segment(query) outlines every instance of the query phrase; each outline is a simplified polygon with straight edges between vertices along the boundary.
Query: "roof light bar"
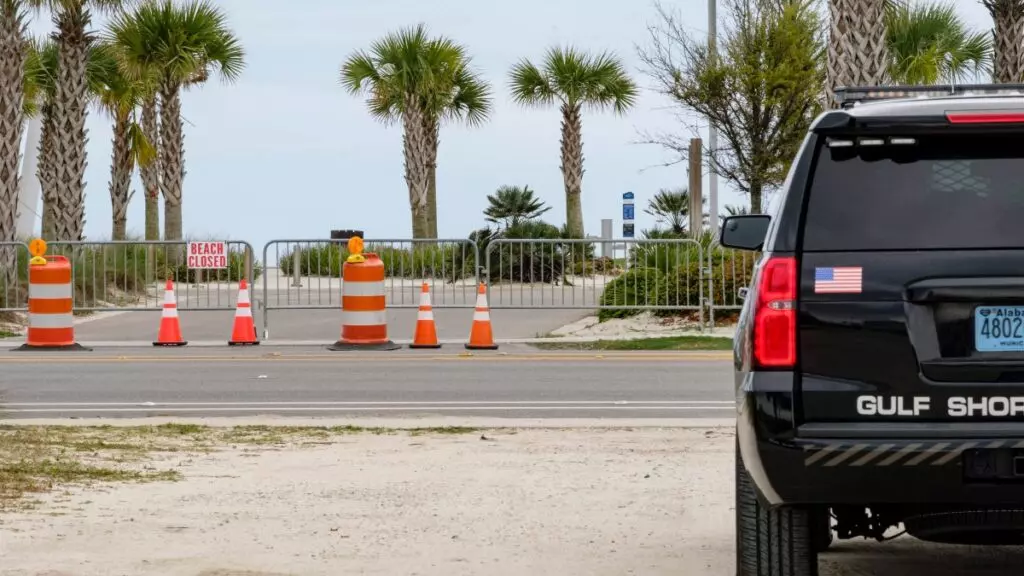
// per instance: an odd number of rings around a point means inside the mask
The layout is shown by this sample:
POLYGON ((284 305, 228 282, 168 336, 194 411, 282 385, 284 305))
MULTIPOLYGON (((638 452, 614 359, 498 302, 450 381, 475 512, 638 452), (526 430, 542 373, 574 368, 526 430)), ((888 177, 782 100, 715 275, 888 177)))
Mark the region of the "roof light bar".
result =
POLYGON ((1024 96, 1024 84, 979 84, 975 85, 955 85, 846 87, 837 88, 835 92, 836 100, 842 108, 849 108, 861 103, 876 101, 898 99, 914 99, 937 98, 956 96, 1024 96))

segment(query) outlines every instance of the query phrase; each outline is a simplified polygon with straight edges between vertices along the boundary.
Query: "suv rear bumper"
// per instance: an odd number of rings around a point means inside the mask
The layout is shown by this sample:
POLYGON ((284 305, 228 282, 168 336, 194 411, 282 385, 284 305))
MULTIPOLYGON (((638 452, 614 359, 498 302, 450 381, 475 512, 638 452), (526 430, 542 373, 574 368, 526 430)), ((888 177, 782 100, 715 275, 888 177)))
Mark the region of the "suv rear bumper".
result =
MULTIPOLYGON (((838 433, 839 425, 830 427, 833 437, 816 436, 828 431, 814 428, 785 438, 771 437, 764 433, 765 428, 752 421, 756 413, 740 408, 737 432, 744 463, 761 492, 771 504, 877 505, 882 504, 1024 504, 1024 432, 1013 436, 968 434, 958 438, 939 435, 928 437, 916 430, 902 430, 898 436, 885 437, 838 433)), ((749 397, 742 404, 748 405, 749 397)))

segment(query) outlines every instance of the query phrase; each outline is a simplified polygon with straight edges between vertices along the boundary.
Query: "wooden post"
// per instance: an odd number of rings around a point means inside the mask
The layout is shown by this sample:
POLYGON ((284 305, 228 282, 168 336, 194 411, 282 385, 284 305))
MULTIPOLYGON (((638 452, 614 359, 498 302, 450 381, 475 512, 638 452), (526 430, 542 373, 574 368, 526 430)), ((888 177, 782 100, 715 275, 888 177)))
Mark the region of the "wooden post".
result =
POLYGON ((689 192, 690 196, 689 219, 689 227, 691 238, 699 239, 702 230, 703 212, 702 163, 702 139, 693 137, 690 141, 689 152, 689 192))

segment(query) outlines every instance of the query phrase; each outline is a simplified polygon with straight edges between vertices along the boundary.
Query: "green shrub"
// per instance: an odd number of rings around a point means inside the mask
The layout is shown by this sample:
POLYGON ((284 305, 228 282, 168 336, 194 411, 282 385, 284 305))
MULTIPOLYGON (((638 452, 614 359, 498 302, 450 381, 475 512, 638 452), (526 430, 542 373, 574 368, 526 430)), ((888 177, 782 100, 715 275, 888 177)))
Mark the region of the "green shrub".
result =
MULTIPOLYGON (((391 278, 425 278, 442 279, 451 282, 474 276, 475 254, 471 245, 464 243, 446 243, 440 244, 420 243, 410 248, 399 248, 389 244, 375 244, 369 243, 364 246, 364 253, 376 253, 384 263, 386 277, 391 278)), ((300 276, 341 277, 343 265, 349 254, 344 242, 298 247, 300 276)), ((284 275, 294 274, 294 251, 281 255, 278 265, 284 275)))
POLYGON ((655 268, 637 267, 626 272, 606 285, 601 297, 600 303, 599 320, 605 321, 612 318, 624 318, 642 313, 641 309, 615 308, 613 306, 642 306, 656 304, 667 287, 667 277, 662 271, 655 268))
MULTIPOLYGON (((713 291, 709 289, 709 276, 700 269, 708 267, 698 259, 695 252, 665 273, 660 265, 665 261, 664 254, 657 253, 663 246, 650 246, 650 256, 646 263, 660 266, 642 265, 627 272, 607 285, 601 298, 601 307, 620 305, 656 305, 666 307, 686 308, 703 307, 705 315, 709 314, 707 303, 712 302, 718 307, 743 305, 736 292, 739 288, 749 286, 756 255, 717 248, 711 251, 713 291)), ((598 312, 601 321, 632 316, 643 311, 638 309, 606 308, 598 312)), ((680 310, 660 309, 653 312, 659 316, 678 316, 680 310)), ((716 318, 734 316, 736 311, 716 311, 716 318)))
MULTIPOLYGON (((188 270, 183 247, 171 244, 63 244, 54 242, 50 244, 47 255, 62 255, 72 263, 74 296, 77 307, 94 307, 106 302, 117 304, 133 301, 138 296, 146 293, 149 286, 170 279, 176 282, 196 282, 197 270, 188 270)), ((245 274, 245 258, 242 252, 228 252, 228 268, 221 270, 203 270, 202 282, 238 282, 245 274)), ((254 281, 263 273, 261 263, 252 261, 254 281)))

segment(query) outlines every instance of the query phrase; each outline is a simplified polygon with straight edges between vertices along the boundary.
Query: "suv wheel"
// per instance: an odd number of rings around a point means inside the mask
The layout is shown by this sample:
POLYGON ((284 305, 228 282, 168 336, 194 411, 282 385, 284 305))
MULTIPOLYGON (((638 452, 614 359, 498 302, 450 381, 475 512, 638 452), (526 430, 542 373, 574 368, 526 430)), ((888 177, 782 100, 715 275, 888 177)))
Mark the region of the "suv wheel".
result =
POLYGON ((812 520, 812 533, 814 537, 814 550, 820 553, 829 549, 833 542, 833 535, 831 509, 826 507, 813 511, 811 516, 812 520))
POLYGON ((767 508, 760 499, 754 484, 744 467, 737 446, 736 459, 736 521, 737 539, 736 562, 738 576, 818 576, 817 555, 822 535, 815 536, 820 527, 813 521, 814 515, 807 509, 792 507, 767 508))

